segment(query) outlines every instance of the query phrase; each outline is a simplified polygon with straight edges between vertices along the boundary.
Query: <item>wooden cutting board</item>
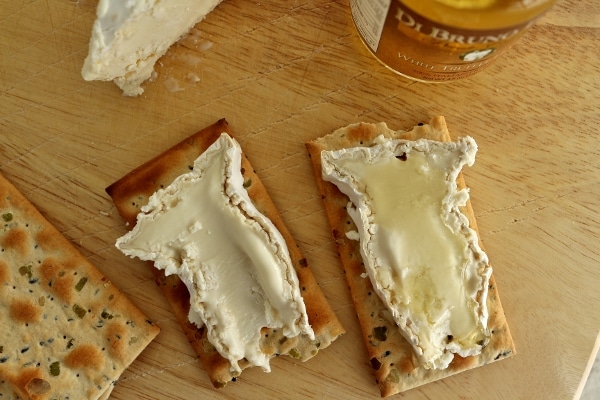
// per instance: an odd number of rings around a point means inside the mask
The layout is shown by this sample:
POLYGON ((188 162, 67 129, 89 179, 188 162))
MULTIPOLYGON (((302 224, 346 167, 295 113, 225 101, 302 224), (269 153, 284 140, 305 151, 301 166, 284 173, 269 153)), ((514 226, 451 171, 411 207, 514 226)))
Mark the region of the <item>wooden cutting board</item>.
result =
POLYGON ((453 135, 472 135, 480 145, 476 165, 465 172, 483 241, 494 267, 496 279, 519 355, 397 396, 408 399, 564 399, 576 397, 600 329, 599 263, 600 127, 600 57, 600 1, 563 0, 506 55, 488 70, 464 81, 437 85, 415 83, 392 74, 368 54, 352 26, 347 2, 323 0, 263 2, 227 0, 193 30, 192 36, 170 50, 157 67, 155 80, 144 85, 145 93, 139 98, 125 98, 113 83, 83 81, 80 74, 97 5, 95 0, 0 0, 0 169, 70 240, 163 329, 159 336, 125 374, 111 396, 115 399, 183 399, 194 398, 267 399, 300 398, 348 399, 379 398, 341 269, 303 143, 354 121, 387 122, 392 129, 408 128, 435 115, 444 115, 453 135), (266 186, 348 333, 307 364, 278 357, 269 375, 255 368, 221 391, 214 391, 156 285, 146 264, 125 257, 113 247, 115 239, 127 231, 103 189, 136 166, 223 116, 227 119, 266 186))

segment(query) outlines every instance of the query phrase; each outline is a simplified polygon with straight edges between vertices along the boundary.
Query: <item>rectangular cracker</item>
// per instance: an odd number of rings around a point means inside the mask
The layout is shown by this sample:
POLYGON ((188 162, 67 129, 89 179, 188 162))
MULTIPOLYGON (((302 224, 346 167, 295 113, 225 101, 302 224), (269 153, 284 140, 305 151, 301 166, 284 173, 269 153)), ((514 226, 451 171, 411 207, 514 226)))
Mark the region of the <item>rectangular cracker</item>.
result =
MULTIPOLYGON (((249 196, 259 211, 271 220, 285 239, 295 269, 297 273, 310 324, 315 332, 316 340, 311 340, 305 336, 282 341, 282 333, 266 329, 263 333, 262 348, 269 355, 287 354, 304 361, 315 355, 319 349, 325 348, 345 332, 317 283, 309 266, 285 225, 280 215, 248 159, 243 154, 241 170, 249 196)), ((111 185, 106 190, 111 197, 120 214, 130 229, 135 225, 137 215, 153 193, 160 188, 168 186, 177 176, 188 172, 197 158, 224 132, 234 137, 226 119, 222 119, 184 140, 153 159, 140 166, 111 185)), ((188 320, 189 305, 189 293, 184 283, 175 275, 165 276, 164 272, 152 267, 156 282, 162 289, 175 315, 192 347, 197 354, 213 385, 218 388, 225 386, 228 382, 237 378, 230 370, 230 363, 217 352, 207 339, 205 329, 199 328, 188 320)), ((240 363, 242 369, 248 366, 240 363)))
MULTIPOLYGON (((491 339, 480 355, 463 358, 457 355, 446 370, 429 370, 419 366, 410 344, 403 338, 384 304, 374 291, 369 279, 363 277, 365 272, 358 241, 346 239, 346 233, 357 229, 345 210, 349 200, 333 183, 322 180, 321 152, 361 146, 372 146, 376 137, 382 135, 386 138, 395 139, 416 140, 422 138, 439 141, 451 141, 444 117, 436 117, 428 124, 420 124, 409 131, 392 131, 384 124, 371 124, 359 123, 340 129, 306 144, 337 249, 345 272, 371 364, 382 397, 393 395, 445 377, 501 359, 515 354, 515 348, 500 301, 493 274, 490 280, 487 304, 489 313, 488 326, 491 332, 491 339)), ((462 211, 468 218, 473 229, 478 232, 471 205, 469 201, 462 211)), ((461 173, 457 181, 459 189, 465 187, 464 181, 461 173)))
MULTIPOLYGON (((4 381, 5 380, 0 379, 0 399, 5 400, 22 400, 13 389, 8 382, 4 381)), ((115 382, 113 382, 98 398, 97 400, 105 400, 109 399, 111 393, 114 388, 115 382)))
POLYGON ((15 187, 0 174, 0 319, 3 327, 0 331, 0 380, 8 398, 35 399, 100 399, 106 397, 122 373, 159 332, 158 328, 132 303, 54 227, 42 215, 15 187))
MULTIPOLYGON (((4 381, 5 380, 0 379, 0 398, 3 400, 22 400, 13 389, 8 382, 4 381)), ((98 400, 107 400, 110 396, 114 387, 115 382, 110 385, 98 398, 98 400)))

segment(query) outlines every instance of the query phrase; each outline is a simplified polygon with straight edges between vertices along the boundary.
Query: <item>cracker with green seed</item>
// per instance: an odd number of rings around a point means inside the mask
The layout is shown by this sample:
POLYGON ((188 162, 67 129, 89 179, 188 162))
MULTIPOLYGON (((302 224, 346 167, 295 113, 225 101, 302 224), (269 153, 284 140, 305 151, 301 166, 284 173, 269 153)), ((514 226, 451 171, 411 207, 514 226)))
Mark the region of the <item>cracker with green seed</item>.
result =
MULTIPOLYGON (((5 380, 0 379, 0 398, 3 400, 22 400, 13 389, 8 382, 4 381, 5 380)), ((114 384, 110 385, 100 397, 98 397, 98 400, 105 400, 109 399, 111 393, 114 388, 114 384)))
POLYGON ((13 185, 0 174, 0 320, 3 327, 0 331, 0 388, 7 397, 38 400, 71 399, 105 399, 122 373, 159 332, 159 328, 150 321, 93 265, 54 227, 43 216, 13 185))
MULTIPOLYGON (((514 345, 501 304, 493 274, 490 280, 487 303, 489 314, 488 327, 491 333, 491 339, 480 355, 463 358, 456 354, 448 368, 440 370, 426 369, 420 366, 410 344, 402 336, 389 311, 373 289, 370 279, 366 278, 358 241, 348 239, 346 233, 358 230, 345 210, 349 200, 333 183, 322 180, 321 152, 361 146, 373 146, 376 138, 381 135, 390 139, 416 140, 422 138, 439 141, 451 141, 444 117, 436 117, 428 124, 421 124, 408 131, 392 131, 384 123, 374 124, 360 123, 347 126, 306 144, 337 249, 345 272, 371 364, 381 395, 385 397, 495 361, 515 354, 514 345)), ((469 201, 462 211, 468 218, 473 229, 477 231, 473 210, 469 201)), ((465 187, 461 173, 457 181, 459 188, 465 187)))
MULTIPOLYGON (((284 354, 304 361, 316 355, 318 351, 330 345, 344 330, 317 283, 309 266, 285 225, 279 213, 248 159, 243 154, 241 170, 244 180, 244 186, 257 209, 273 222, 286 241, 294 268, 298 276, 302 295, 307 310, 309 321, 315 333, 315 341, 303 335, 290 339, 283 336, 282 330, 264 329, 261 341, 261 348, 270 356, 284 354)), ((223 119, 188 138, 151 160, 140 166, 107 188, 107 192, 112 198, 120 214, 130 229, 135 225, 137 215, 153 193, 159 189, 167 186, 178 176, 188 172, 192 167, 195 160, 223 133, 234 136, 227 122, 223 119)), ((165 276, 163 271, 151 267, 157 283, 161 287, 172 308, 175 315, 193 349, 198 355, 213 385, 219 389, 237 377, 230 369, 230 363, 217 352, 207 339, 205 330, 188 321, 190 295, 185 285, 177 275, 165 276)), ((249 366, 242 361, 239 366, 243 369, 249 366)))

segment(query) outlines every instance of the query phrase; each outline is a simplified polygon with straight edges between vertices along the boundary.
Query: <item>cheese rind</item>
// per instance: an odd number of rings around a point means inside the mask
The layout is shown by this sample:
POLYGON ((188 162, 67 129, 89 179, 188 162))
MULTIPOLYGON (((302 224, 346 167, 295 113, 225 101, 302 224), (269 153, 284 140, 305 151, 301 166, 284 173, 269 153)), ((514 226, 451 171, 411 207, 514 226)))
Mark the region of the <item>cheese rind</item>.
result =
POLYGON ((234 371, 241 372, 238 362, 245 358, 253 365, 269 370, 269 357, 260 349, 261 329, 265 327, 283 330, 284 336, 291 338, 304 333, 314 340, 314 332, 309 324, 305 306, 285 241, 272 222, 259 212, 248 197, 240 170, 241 150, 236 141, 224 134, 195 161, 193 170, 175 179, 172 184, 152 195, 140 214, 133 230, 117 240, 117 247, 125 254, 154 262, 155 267, 164 270, 166 275, 177 274, 186 285, 190 294, 190 321, 206 327, 209 340, 224 358, 229 360, 234 371))
POLYGON ((167 52, 168 48, 182 37, 197 23, 198 23, 223 0, 100 0, 97 7, 97 18, 93 25, 88 54, 82 69, 82 75, 85 80, 112 80, 122 89, 124 94, 130 96, 140 95, 144 90, 139 86, 151 77, 155 62, 167 52))
POLYGON ((479 354, 489 339, 487 328, 487 286, 492 271, 486 255, 479 246, 476 232, 470 228, 468 220, 458 209, 469 199, 467 190, 457 190, 456 179, 464 165, 472 165, 477 148, 473 138, 463 138, 452 144, 425 140, 413 141, 380 139, 374 146, 323 152, 321 157, 323 179, 333 183, 352 200, 346 210, 357 226, 362 255, 367 273, 376 291, 391 312, 402 333, 411 344, 424 367, 442 369, 447 367, 456 353, 462 356, 479 354))

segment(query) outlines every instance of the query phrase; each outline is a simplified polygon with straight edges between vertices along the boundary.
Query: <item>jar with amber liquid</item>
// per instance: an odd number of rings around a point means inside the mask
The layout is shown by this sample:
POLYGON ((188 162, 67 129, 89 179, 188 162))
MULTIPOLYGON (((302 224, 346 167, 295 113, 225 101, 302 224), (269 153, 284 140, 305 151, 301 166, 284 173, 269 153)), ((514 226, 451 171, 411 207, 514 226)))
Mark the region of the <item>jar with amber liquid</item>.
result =
POLYGON ((490 65, 496 58, 510 47, 547 10, 554 4, 557 0, 350 0, 351 13, 361 39, 378 60, 391 69, 401 75, 418 81, 433 82, 449 81, 470 76, 490 65))

